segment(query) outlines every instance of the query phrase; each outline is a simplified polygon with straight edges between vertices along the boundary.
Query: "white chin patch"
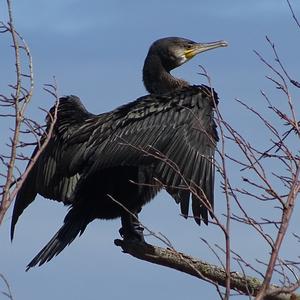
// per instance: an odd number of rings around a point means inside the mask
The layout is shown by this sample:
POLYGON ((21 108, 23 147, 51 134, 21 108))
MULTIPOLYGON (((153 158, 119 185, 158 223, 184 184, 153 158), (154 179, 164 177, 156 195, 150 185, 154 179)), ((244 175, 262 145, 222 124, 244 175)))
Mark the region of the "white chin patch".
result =
POLYGON ((180 58, 180 64, 182 64, 186 62, 187 60, 186 56, 183 54, 180 58))

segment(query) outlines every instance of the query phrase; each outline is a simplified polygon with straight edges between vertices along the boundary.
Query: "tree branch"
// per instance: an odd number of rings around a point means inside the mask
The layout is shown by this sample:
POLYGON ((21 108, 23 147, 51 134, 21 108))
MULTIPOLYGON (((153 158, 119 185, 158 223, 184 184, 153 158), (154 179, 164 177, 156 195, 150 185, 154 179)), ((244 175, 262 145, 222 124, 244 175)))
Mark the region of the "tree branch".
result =
MULTIPOLYGON (((212 281, 221 286, 226 287, 226 272, 224 269, 179 252, 173 249, 160 247, 145 243, 139 243, 132 241, 116 239, 115 241, 115 245, 121 247, 124 253, 127 253, 136 258, 152 263, 174 269, 206 281, 212 281)), ((242 294, 246 294, 252 296, 256 296, 262 286, 262 282, 258 278, 243 275, 236 272, 231 272, 231 288, 242 294)), ((277 286, 271 286, 264 300, 300 300, 300 295, 292 293, 280 293, 280 288, 277 286)))

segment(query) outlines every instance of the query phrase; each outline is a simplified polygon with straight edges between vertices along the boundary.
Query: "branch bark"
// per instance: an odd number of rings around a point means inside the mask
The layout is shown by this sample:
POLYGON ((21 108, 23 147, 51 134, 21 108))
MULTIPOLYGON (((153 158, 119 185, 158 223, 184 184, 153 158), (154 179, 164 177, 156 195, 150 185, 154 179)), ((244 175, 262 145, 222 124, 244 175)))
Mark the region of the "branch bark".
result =
MULTIPOLYGON (((124 253, 126 253, 138 259, 177 270, 205 281, 214 282, 221 286, 226 287, 226 271, 222 268, 187 255, 170 248, 164 248, 145 243, 139 243, 132 241, 116 239, 115 241, 115 245, 121 247, 124 253)), ((257 295, 262 286, 262 281, 254 277, 249 276, 245 276, 237 272, 231 272, 231 276, 230 281, 232 289, 242 294, 253 296, 257 295)), ((273 285, 271 285, 264 300, 300 300, 300 295, 292 293, 279 293, 280 287, 273 285)))

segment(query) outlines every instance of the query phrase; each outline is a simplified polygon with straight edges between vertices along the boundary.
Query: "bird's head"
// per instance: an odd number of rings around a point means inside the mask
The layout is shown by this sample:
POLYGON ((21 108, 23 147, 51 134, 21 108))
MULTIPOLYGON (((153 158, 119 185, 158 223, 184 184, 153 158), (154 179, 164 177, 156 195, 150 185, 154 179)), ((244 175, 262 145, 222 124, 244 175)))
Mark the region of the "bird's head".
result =
POLYGON ((188 39, 177 37, 166 37, 168 38, 163 38, 156 41, 152 44, 149 50, 149 55, 158 55, 161 59, 161 61, 164 67, 168 72, 186 62, 198 54, 209 50, 221 47, 225 47, 228 45, 226 41, 219 41, 207 43, 198 43, 188 39))

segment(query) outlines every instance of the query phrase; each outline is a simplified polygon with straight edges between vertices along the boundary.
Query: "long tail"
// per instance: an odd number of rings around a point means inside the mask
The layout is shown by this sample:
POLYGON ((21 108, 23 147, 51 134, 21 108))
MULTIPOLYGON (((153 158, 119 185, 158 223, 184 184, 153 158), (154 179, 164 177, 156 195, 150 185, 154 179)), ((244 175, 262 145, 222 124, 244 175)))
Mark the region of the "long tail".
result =
POLYGON ((88 223, 90 222, 84 213, 75 212, 74 208, 69 211, 64 221, 64 224, 58 231, 41 251, 37 254, 27 266, 26 271, 35 266, 40 266, 49 261, 55 256, 56 256, 77 237, 77 235, 83 233, 88 223))

